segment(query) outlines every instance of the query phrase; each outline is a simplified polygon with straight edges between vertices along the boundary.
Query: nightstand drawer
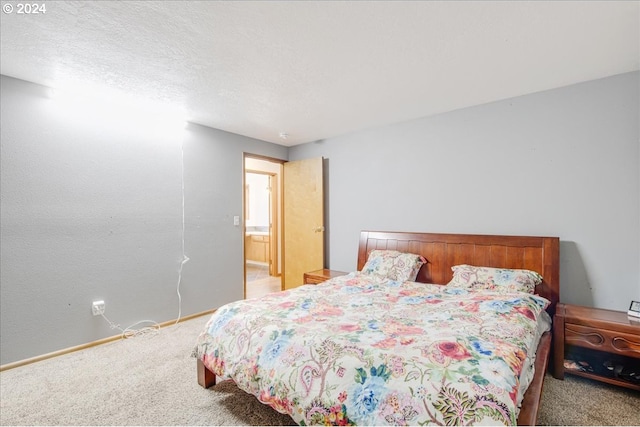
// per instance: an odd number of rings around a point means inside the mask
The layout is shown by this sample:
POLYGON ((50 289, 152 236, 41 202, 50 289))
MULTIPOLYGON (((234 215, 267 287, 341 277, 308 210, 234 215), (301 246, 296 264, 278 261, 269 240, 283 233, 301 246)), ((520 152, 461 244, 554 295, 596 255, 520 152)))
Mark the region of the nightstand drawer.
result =
POLYGON ((315 271, 304 273, 303 280, 304 278, 304 284, 318 284, 328 280, 332 278, 348 274, 347 272, 333 270, 327 269, 321 269, 315 271))
POLYGON ((554 376, 558 379, 563 379, 566 373, 604 382, 640 391, 640 381, 634 376, 640 366, 640 323, 628 317, 626 312, 557 303, 553 326, 554 346, 554 376), (575 362, 586 363, 588 369, 584 370, 575 367, 575 362))
POLYGON ((640 358, 640 336, 597 328, 593 328, 569 323, 565 323, 565 343, 571 345, 582 347, 590 348, 603 351, 616 353, 635 358, 640 358))
POLYGON ((316 284, 321 283, 327 280, 327 279, 323 277, 311 276, 305 276, 304 279, 305 284, 316 284))

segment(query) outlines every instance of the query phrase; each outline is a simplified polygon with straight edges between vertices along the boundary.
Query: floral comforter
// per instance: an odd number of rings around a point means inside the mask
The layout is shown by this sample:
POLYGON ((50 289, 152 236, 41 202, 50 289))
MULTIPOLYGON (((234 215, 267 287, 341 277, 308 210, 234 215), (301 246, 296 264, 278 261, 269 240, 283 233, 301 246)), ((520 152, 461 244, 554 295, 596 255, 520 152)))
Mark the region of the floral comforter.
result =
POLYGON ((352 273, 315 286, 309 285, 259 298, 229 303, 215 312, 198 338, 194 352, 215 375, 232 378, 239 387, 280 412, 289 414, 299 425, 323 424, 338 425, 496 424, 515 425, 518 414, 520 374, 533 361, 526 355, 535 351, 540 334, 549 326, 540 327, 537 320, 545 316, 546 299, 525 293, 505 293, 448 288, 444 286, 410 282, 381 281, 359 273, 352 273))

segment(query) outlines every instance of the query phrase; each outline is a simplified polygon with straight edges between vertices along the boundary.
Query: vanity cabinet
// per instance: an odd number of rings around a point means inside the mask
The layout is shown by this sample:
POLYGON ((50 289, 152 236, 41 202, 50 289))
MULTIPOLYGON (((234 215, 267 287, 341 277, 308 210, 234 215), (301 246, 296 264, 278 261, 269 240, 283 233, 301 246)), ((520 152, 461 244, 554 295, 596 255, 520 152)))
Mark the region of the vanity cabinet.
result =
POLYGON ((256 262, 270 264, 270 240, 269 235, 253 234, 247 234, 245 237, 245 248, 246 260, 256 262))

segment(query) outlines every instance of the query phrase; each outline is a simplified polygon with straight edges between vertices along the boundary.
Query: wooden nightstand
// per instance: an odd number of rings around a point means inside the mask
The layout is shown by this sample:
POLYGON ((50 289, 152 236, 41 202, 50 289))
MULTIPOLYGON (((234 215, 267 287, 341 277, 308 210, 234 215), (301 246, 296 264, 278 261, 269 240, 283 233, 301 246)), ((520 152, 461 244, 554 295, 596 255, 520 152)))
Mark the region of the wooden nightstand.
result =
POLYGON ((557 304, 553 327, 554 343, 554 378, 564 379, 564 374, 568 373, 633 389, 640 390, 640 383, 628 380, 615 372, 615 366, 624 366, 622 373, 633 371, 640 372, 640 322, 633 320, 624 312, 564 304, 557 304), (565 359, 588 362, 589 366, 586 370, 564 368, 565 359))
POLYGON ((338 271, 334 270, 326 269, 321 269, 314 271, 304 273, 304 284, 317 284, 323 282, 332 278, 348 274, 347 272, 338 271))

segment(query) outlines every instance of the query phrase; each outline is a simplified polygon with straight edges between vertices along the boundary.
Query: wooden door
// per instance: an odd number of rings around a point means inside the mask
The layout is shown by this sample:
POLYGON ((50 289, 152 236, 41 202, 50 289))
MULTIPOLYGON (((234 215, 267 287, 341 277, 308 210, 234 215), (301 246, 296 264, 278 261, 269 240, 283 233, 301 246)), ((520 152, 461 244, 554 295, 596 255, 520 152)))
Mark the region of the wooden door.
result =
POLYGON ((284 209, 283 215, 284 249, 284 289, 291 289, 303 284, 303 276, 305 272, 321 269, 324 265, 324 229, 323 158, 316 158, 284 163, 283 181, 284 189, 283 199, 284 209))

